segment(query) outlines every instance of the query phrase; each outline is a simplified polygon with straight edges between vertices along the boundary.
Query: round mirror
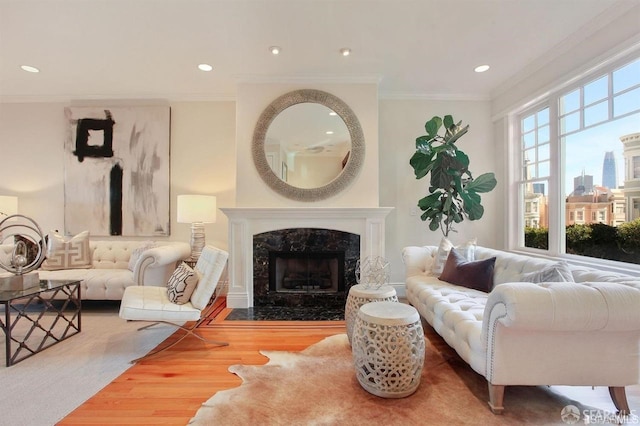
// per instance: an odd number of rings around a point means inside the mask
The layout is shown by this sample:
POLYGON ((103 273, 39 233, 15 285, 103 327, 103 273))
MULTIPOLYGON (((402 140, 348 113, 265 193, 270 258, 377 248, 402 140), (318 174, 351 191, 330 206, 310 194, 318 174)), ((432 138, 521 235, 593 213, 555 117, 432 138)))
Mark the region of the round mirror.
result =
POLYGON ((275 191, 291 199, 303 201, 314 201, 328 198, 343 190, 356 177, 362 166, 365 151, 363 134, 360 124, 352 110, 340 99, 328 93, 318 90, 307 89, 290 92, 276 99, 262 113, 254 131, 252 152, 255 165, 262 179, 275 191))

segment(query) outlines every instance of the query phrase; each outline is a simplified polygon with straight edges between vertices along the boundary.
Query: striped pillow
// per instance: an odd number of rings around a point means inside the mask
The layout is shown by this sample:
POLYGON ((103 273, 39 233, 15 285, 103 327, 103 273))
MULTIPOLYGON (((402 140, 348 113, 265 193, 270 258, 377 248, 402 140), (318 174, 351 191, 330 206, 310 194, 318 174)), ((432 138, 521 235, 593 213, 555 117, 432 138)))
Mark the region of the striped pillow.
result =
POLYGON ((169 300, 173 303, 178 304, 184 304, 188 302, 199 281, 197 273, 184 262, 176 268, 170 278, 167 285, 167 292, 169 300))

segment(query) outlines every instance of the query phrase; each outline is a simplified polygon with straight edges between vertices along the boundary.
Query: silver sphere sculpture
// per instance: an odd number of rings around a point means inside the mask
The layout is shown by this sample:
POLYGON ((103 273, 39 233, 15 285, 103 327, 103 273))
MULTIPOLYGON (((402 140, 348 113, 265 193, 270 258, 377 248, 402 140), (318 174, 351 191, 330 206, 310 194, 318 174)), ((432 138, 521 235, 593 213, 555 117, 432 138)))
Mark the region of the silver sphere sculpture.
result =
POLYGON ((0 255, 0 268, 16 275, 22 275, 32 271, 38 268, 44 259, 46 248, 46 244, 44 236, 39 226, 34 220, 23 215, 15 214, 7 217, 0 222, 0 235, 2 238, 0 244, 5 244, 6 240, 11 240, 7 243, 14 244, 12 255, 8 258, 0 255), (29 262, 28 255, 28 248, 25 241, 29 241, 37 247, 37 253, 34 259, 29 262), (16 237, 20 237, 16 242, 16 237))

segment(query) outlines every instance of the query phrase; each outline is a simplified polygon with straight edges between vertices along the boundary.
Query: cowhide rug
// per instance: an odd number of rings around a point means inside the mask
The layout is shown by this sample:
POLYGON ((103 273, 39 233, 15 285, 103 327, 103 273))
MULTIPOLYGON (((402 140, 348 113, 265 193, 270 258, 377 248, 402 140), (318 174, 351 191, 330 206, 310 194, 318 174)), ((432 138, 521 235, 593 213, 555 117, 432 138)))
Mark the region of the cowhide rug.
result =
POLYGON ((505 411, 503 415, 493 415, 486 404, 488 392, 485 379, 464 365, 451 366, 463 362, 458 359, 445 359, 427 342, 426 358, 419 389, 413 395, 400 399, 386 399, 375 396, 362 389, 355 377, 350 345, 344 333, 327 338, 299 353, 271 351, 260 351, 270 359, 266 366, 234 365, 228 368, 245 382, 239 387, 219 392, 203 404, 189 424, 196 425, 377 425, 512 425, 516 424, 565 425, 561 418, 561 410, 570 403, 582 410, 588 408, 555 393, 544 387, 508 387, 505 393, 505 411))

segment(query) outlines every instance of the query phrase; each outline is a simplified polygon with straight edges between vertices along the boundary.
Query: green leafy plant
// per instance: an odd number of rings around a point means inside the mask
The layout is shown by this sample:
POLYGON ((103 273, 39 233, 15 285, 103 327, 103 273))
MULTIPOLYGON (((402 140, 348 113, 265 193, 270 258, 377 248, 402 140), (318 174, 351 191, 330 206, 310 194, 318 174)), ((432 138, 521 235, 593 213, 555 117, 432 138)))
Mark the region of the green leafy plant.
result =
POLYGON ((479 220, 484 214, 480 193, 487 193, 494 189, 497 183, 494 173, 485 173, 474 179, 469 169, 469 157, 456 146, 456 142, 469 131, 469 125, 463 127, 461 121, 456 124, 451 115, 447 115, 442 118, 435 116, 425 123, 425 127, 427 134, 416 138, 416 151, 410 159, 410 164, 414 170, 416 179, 420 179, 430 174, 429 194, 418 201, 418 206, 423 212, 420 218, 424 221, 429 221, 429 229, 434 231, 440 228, 446 238, 451 231, 455 232, 453 225, 461 222, 466 218, 470 220, 479 220), (444 135, 438 134, 444 123, 444 135))

